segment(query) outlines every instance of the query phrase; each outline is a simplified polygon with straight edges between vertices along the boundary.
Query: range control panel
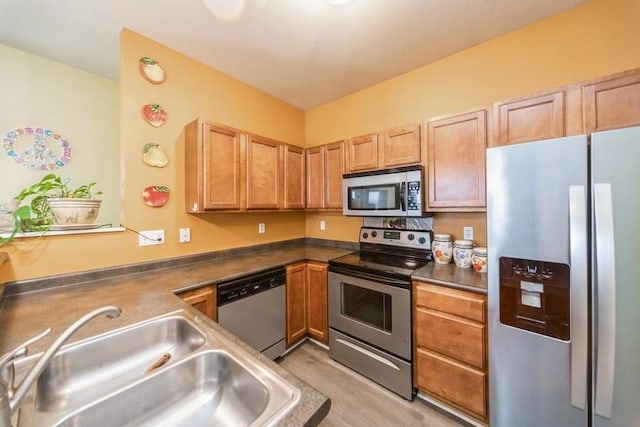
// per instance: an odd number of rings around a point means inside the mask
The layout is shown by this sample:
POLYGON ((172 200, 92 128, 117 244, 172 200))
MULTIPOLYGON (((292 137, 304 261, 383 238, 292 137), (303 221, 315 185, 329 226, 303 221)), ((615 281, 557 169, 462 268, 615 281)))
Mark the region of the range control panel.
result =
POLYGON ((385 244, 393 246, 400 246, 410 248, 427 249, 431 249, 431 231, 411 230, 405 230, 363 227, 360 231, 360 243, 366 243, 385 244))

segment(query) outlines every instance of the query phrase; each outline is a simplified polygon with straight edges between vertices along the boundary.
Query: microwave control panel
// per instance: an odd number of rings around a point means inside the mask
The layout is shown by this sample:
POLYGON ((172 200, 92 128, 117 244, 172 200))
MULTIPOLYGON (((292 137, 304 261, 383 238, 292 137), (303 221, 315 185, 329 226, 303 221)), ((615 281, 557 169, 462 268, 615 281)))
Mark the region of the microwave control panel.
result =
POLYGON ((416 211, 421 212, 422 208, 421 203, 421 196, 420 181, 411 181, 407 183, 407 211, 416 211))

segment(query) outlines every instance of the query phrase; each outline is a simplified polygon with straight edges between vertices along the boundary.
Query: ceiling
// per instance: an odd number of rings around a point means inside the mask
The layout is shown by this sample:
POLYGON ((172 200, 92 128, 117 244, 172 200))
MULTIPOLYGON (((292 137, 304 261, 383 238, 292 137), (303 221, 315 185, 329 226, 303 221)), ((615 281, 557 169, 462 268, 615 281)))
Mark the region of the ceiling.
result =
POLYGON ((0 43, 85 70, 114 80, 118 80, 119 32, 124 26, 213 67, 296 107, 306 110, 349 94, 585 2, 580 0, 355 0, 344 6, 332 5, 323 0, 207 0, 209 8, 200 0, 1 0, 0 5, 0 43))

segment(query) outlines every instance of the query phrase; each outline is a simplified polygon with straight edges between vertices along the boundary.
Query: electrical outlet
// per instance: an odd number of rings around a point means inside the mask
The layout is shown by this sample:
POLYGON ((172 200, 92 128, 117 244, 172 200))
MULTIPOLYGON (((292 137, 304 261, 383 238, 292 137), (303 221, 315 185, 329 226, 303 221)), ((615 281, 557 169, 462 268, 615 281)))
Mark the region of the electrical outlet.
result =
POLYGON ((266 230, 266 228, 265 223, 259 223, 258 226, 258 230, 259 234, 264 234, 266 230))
POLYGON ((463 235, 465 240, 473 240, 473 235, 474 235, 473 231, 473 227, 468 226, 464 226, 466 227, 463 227, 463 235))
POLYGON ((139 246, 147 246, 164 244, 165 242, 164 230, 150 230, 146 231, 139 231, 139 246))
POLYGON ((320 230, 322 231, 326 230, 326 222, 323 220, 321 220, 320 223, 320 230))
POLYGON ((186 243, 190 242, 190 228, 180 228, 179 231, 179 242, 182 243, 186 243))

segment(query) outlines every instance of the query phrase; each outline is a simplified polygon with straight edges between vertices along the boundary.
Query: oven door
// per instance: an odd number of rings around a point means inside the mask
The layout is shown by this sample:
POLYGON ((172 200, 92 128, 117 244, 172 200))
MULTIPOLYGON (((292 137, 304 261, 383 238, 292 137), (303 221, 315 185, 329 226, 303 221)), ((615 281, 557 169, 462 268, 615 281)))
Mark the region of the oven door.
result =
POLYGON ((329 307, 329 326, 334 329, 389 352, 407 360, 411 360, 411 296, 410 285, 406 288, 385 284, 383 279, 372 279, 358 276, 358 272, 343 274, 329 271, 328 303, 329 307))

